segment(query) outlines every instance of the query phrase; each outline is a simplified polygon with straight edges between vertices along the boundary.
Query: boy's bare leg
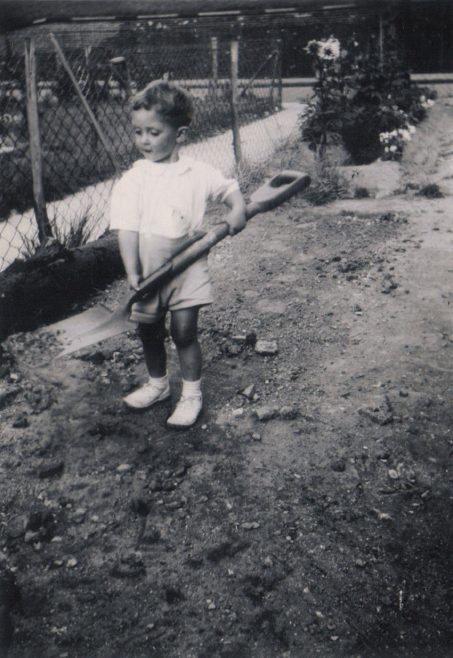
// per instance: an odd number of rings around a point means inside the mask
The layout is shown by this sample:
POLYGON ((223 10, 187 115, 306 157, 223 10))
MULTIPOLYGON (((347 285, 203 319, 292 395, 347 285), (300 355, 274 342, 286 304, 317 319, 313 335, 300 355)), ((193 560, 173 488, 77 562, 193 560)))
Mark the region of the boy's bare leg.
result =
POLYGON ((156 323, 152 324, 140 323, 138 329, 140 337, 142 341, 143 348, 146 366, 150 377, 155 378, 163 378, 166 374, 166 365, 165 334, 165 318, 163 318, 156 323))
POLYGON ((177 349, 180 363, 181 372, 183 380, 190 381, 197 381, 201 379, 202 361, 202 356, 200 347, 197 336, 197 328, 199 307, 193 307, 171 312, 171 334, 177 349))

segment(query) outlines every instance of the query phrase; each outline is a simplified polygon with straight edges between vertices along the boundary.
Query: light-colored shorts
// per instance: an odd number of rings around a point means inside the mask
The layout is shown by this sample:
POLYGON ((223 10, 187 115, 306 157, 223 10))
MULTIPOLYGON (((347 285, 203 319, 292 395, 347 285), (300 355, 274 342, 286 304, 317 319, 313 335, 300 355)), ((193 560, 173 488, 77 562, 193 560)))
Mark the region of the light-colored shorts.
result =
MULTIPOLYGON (((161 287, 157 293, 142 301, 134 303, 131 310, 130 319, 135 322, 151 324, 160 320, 167 312, 211 304, 213 300, 207 260, 207 256, 204 256, 161 287)), ((169 238, 157 235, 147 236, 140 235, 140 257, 143 277, 147 277, 170 259, 187 237, 177 238, 169 238)))

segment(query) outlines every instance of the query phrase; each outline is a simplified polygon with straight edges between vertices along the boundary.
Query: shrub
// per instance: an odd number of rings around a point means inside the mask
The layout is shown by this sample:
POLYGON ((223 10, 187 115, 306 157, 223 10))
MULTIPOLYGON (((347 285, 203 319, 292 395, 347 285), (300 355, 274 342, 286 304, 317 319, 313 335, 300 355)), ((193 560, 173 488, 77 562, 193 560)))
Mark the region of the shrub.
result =
POLYGON ((332 37, 327 40, 309 42, 305 50, 313 56, 313 65, 317 80, 314 86, 314 95, 303 118, 302 127, 302 136, 321 157, 330 143, 343 142, 353 164, 363 164, 371 162, 381 156, 385 159, 399 159, 406 141, 410 140, 416 124, 424 118, 427 110, 433 102, 434 94, 428 89, 418 87, 410 78, 408 71, 401 65, 395 45, 386 43, 385 56, 381 54, 377 41, 374 36, 365 51, 353 37, 343 49, 338 40, 332 37))

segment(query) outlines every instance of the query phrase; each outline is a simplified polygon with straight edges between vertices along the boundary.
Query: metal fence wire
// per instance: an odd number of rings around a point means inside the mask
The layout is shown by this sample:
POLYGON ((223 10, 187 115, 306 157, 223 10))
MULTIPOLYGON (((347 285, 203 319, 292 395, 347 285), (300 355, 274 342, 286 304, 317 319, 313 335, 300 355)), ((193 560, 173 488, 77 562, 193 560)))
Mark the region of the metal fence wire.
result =
MULTIPOLYGON (((225 170, 231 170, 241 157, 247 162, 247 140, 263 147, 263 157, 270 141, 277 144, 279 137, 275 113, 282 108, 280 44, 276 39, 241 40, 238 47, 237 94, 231 94, 235 81, 232 65, 232 43, 207 36, 195 43, 178 46, 170 45, 163 40, 156 44, 131 30, 117 28, 110 34, 77 30, 72 31, 33 33, 36 67, 36 102, 39 131, 42 188, 47 215, 53 236, 65 244, 98 237, 107 228, 107 208, 113 182, 119 171, 127 169, 139 156, 134 146, 129 121, 128 100, 133 93, 154 79, 170 79, 188 88, 194 97, 195 115, 190 131, 191 152, 225 170), (242 153, 233 153, 232 126, 232 96, 237 120, 237 129, 244 138, 242 153)), ((24 34, 9 35, 6 49, 0 55, 0 269, 4 269, 18 257, 25 258, 33 253, 39 244, 37 223, 36 188, 32 175, 32 163, 29 128, 30 99, 24 63, 24 34)))

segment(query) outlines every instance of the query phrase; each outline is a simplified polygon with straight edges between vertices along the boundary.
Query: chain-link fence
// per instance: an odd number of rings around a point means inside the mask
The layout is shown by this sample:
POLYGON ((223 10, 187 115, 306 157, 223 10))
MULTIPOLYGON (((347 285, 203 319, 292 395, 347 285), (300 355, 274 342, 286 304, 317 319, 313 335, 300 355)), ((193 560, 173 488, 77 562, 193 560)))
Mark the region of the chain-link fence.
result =
POLYGON ((18 257, 27 258, 48 233, 68 244, 96 238, 106 230, 108 201, 114 177, 140 156, 134 147, 129 121, 128 97, 152 80, 163 78, 178 82, 190 90, 194 98, 196 112, 190 131, 191 152, 227 171, 244 162, 265 157, 282 136, 277 118, 282 108, 280 44, 278 40, 222 40, 206 35, 192 43, 174 45, 162 38, 156 43, 147 30, 116 25, 111 31, 74 29, 54 32, 34 30, 31 34, 10 34, 0 55, 0 269, 4 269, 18 257), (45 216, 48 231, 38 231, 39 218, 45 216), (33 52, 26 72, 26 62, 31 43, 33 52))

